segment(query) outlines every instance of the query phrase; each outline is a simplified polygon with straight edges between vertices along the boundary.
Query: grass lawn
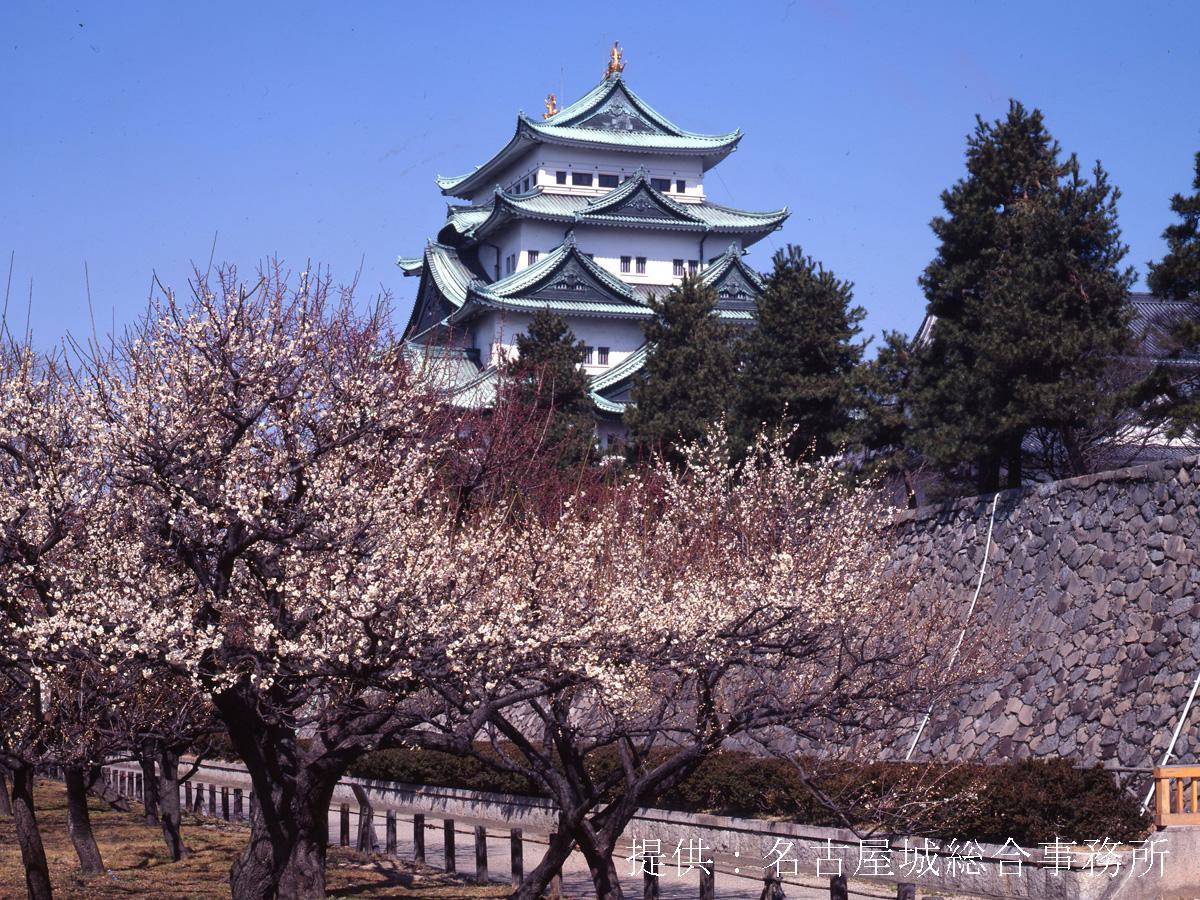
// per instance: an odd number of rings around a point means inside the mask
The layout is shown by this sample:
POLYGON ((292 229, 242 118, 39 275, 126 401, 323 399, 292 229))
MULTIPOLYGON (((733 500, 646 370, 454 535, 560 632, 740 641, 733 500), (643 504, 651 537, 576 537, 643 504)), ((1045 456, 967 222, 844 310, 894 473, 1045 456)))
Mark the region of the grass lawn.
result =
MULTIPOLYGON (((169 862, 159 828, 143 824, 140 804, 131 801, 131 813, 111 811, 93 798, 90 809, 94 832, 109 875, 82 877, 67 830, 65 792, 60 782, 38 781, 35 800, 56 898, 111 898, 137 896, 156 898, 227 898, 229 867, 249 836, 246 828, 184 814, 183 835, 192 855, 178 863, 169 862)), ((330 847, 326 886, 331 896, 439 900, 504 897, 509 891, 503 886, 476 887, 435 870, 384 857, 369 858, 330 847)), ((24 874, 12 820, 0 817, 0 898, 18 900, 25 895, 24 874)))

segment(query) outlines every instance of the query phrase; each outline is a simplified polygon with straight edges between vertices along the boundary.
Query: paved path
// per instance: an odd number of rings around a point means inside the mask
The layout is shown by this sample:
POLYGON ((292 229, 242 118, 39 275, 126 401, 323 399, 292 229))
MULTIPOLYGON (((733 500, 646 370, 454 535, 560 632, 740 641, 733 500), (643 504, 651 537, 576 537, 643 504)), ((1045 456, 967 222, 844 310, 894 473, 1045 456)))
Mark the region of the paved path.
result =
MULTIPOLYGON (((749 878, 718 870, 715 882, 715 894, 718 900, 758 900, 763 889, 761 869, 749 878)), ((488 871, 491 881, 508 882, 511 878, 509 829, 504 825, 488 832, 488 871)), ((582 854, 575 852, 563 866, 563 893, 568 897, 581 900, 594 895, 586 862, 582 854)), ((660 896, 665 900, 697 900, 699 872, 692 872, 678 878, 673 860, 660 877, 660 896)), ((456 819, 455 858, 458 873, 469 877, 475 870, 474 826, 456 819)), ((823 885, 815 878, 796 878, 788 876, 784 888, 787 900, 829 900, 828 881, 823 885)), ((436 868, 444 868, 443 819, 427 817, 425 821, 425 847, 427 863, 436 868)), ((412 815, 399 814, 397 818, 397 855, 403 859, 413 859, 412 815)), ((546 835, 524 832, 524 862, 526 871, 532 869, 540 859, 546 845, 546 835)), ((630 874, 629 863, 623 859, 617 864, 625 897, 638 898, 642 897, 642 876, 630 874)), ((878 885, 865 885, 851 882, 851 898, 894 898, 895 894, 878 885)), ((330 818, 330 833, 335 839, 339 832, 339 819, 336 811, 330 818)), ((376 814, 376 833, 382 842, 384 834, 384 818, 376 814)), ((351 841, 357 834, 358 812, 351 810, 351 841)))
MULTIPOLYGON (((456 872, 468 878, 475 873, 475 826, 480 825, 488 829, 488 874, 491 882, 511 883, 510 825, 505 823, 459 815, 455 817, 455 852, 456 872)), ((763 869, 753 865, 764 861, 751 859, 739 874, 741 859, 718 857, 714 891, 718 900, 759 900, 763 887, 763 869)), ((248 789, 248 774, 230 769, 203 766, 193 780, 204 785, 204 811, 211 814, 221 815, 221 786, 248 789), (209 810, 210 785, 217 785, 216 808, 209 810)), ((678 873, 669 847, 665 845, 659 896, 665 900, 695 900, 699 894, 699 871, 678 873)), ((575 851, 563 866, 563 894, 576 900, 594 896, 589 871, 583 855, 575 851)), ((826 900, 830 897, 828 879, 805 873, 784 876, 784 889, 787 900, 826 900)), ((441 870, 445 866, 444 817, 427 813, 425 820, 425 858, 428 865, 441 870)), ((411 861, 415 855, 412 812, 397 812, 397 858, 411 861)), ((540 861, 549 836, 524 828, 524 866, 527 873, 540 861)), ((850 880, 850 898, 894 899, 896 893, 887 886, 850 880)), ((625 896, 640 899, 643 888, 641 874, 631 873, 628 860, 618 859, 618 871, 625 896)), ((329 812, 328 829, 331 843, 338 844, 341 832, 341 801, 336 799, 329 812)), ((375 835, 381 848, 385 843, 386 813, 377 810, 374 819, 375 835)), ((356 844, 359 822, 357 804, 349 803, 351 845, 356 844)), ((119 765, 110 768, 135 771, 134 765, 119 765)))

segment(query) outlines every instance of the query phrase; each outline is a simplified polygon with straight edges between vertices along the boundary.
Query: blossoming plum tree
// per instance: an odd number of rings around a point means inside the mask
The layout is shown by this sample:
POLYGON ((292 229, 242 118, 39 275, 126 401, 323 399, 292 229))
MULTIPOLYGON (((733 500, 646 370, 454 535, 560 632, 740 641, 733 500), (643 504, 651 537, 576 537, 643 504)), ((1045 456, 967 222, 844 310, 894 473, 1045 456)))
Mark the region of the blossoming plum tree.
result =
MULTIPOLYGON (((733 467, 725 440, 715 430, 704 444, 684 448, 681 471, 662 463, 626 479, 599 502, 570 506, 550 525, 522 528, 539 565, 541 590, 518 615, 509 614, 509 637, 530 657, 521 671, 479 670, 476 631, 465 630, 447 652, 470 662, 430 687, 466 716, 491 692, 536 684, 537 696, 524 704, 495 706, 483 731, 491 748, 479 758, 542 784, 559 810, 558 837, 514 897, 537 898, 575 845, 588 860, 598 898, 622 897, 613 857, 633 813, 694 771, 704 758, 729 745, 764 744, 775 750, 855 745, 868 757, 891 725, 915 714, 953 680, 935 602, 918 609, 908 602, 909 574, 896 567, 889 551, 885 512, 872 492, 847 485, 833 464, 789 462, 782 442, 762 442, 746 461, 733 467)), ((464 610, 467 620, 488 618, 480 611, 464 610)), ((428 726, 454 722, 447 714, 428 726)))
MULTIPOLYGON (((50 898, 51 889, 47 866, 33 805, 33 767, 55 753, 55 733, 62 734, 63 710, 54 711, 57 699, 39 669, 38 648, 26 639, 28 629, 71 597, 77 583, 72 578, 80 521, 95 500, 99 481, 89 462, 91 412, 86 396, 75 388, 59 358, 43 356, 13 341, 4 328, 0 341, 0 765, 12 778, 12 805, 31 898, 50 898)), ((72 818, 72 832, 83 837, 80 858, 84 867, 100 865, 90 833, 72 818)), ((83 719, 91 714, 86 707, 78 711, 83 719)))
POLYGON ((168 294, 156 300, 143 322, 108 352, 95 348, 86 367, 100 413, 99 443, 110 475, 105 512, 92 517, 94 589, 41 625, 41 638, 89 644, 98 657, 168 666, 208 694, 250 776, 258 799, 249 846, 232 870, 235 897, 323 896, 328 804, 337 780, 358 755, 397 742, 421 718, 405 705, 428 671, 444 665, 444 636, 465 627, 454 611, 474 596, 503 597, 521 585, 519 548, 496 537, 504 513, 475 515, 465 537, 441 483, 456 414, 446 412, 410 374, 381 307, 359 316, 348 295, 331 301, 328 279, 304 276, 294 292, 275 269, 248 291, 228 272, 211 285, 201 278, 187 302, 168 294))

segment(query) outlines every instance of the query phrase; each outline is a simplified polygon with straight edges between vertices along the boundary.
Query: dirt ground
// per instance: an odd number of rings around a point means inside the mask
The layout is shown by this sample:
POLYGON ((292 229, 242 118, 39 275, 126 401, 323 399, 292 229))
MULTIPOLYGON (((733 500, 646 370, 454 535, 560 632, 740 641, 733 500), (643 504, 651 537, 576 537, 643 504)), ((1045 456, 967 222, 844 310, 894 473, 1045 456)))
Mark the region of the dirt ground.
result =
MULTIPOLYGON (((64 788, 55 781, 38 781, 35 800, 56 898, 87 900, 131 897, 212 900, 229 897, 228 878, 231 862, 244 845, 249 831, 226 823, 184 814, 183 834, 191 855, 177 864, 169 861, 159 829, 143 823, 140 804, 131 801, 131 813, 115 812, 92 799, 90 817, 108 874, 90 877, 82 876, 67 830, 64 788)), ((369 858, 331 847, 327 875, 329 896, 423 900, 469 900, 504 897, 508 892, 503 885, 477 887, 431 869, 388 858, 369 858)), ((24 874, 12 820, 0 817, 0 900, 18 900, 25 896, 24 874)))

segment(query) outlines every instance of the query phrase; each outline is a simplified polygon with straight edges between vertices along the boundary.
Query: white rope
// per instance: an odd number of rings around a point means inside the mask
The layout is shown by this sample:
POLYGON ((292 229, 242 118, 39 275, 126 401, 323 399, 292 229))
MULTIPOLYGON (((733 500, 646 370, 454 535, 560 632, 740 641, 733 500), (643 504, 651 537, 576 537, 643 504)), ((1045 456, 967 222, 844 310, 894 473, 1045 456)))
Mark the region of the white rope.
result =
MULTIPOLYGON (((975 591, 967 611, 963 626, 950 658, 948 668, 952 669, 966 635, 970 620, 980 595, 991 547, 995 516, 998 500, 1001 493, 997 492, 993 498, 990 515, 987 536, 975 591)), ((907 753, 904 761, 909 761, 931 716, 933 703, 923 717, 907 753)))
MULTIPOLYGON (((1182 713, 1177 722, 1170 743, 1158 765, 1165 766, 1172 755, 1183 726, 1187 719, 1197 691, 1200 686, 1200 671, 1198 671, 1182 713)), ((1141 810, 1145 811, 1154 795, 1155 786, 1153 778, 1149 790, 1141 806, 1141 810)))

